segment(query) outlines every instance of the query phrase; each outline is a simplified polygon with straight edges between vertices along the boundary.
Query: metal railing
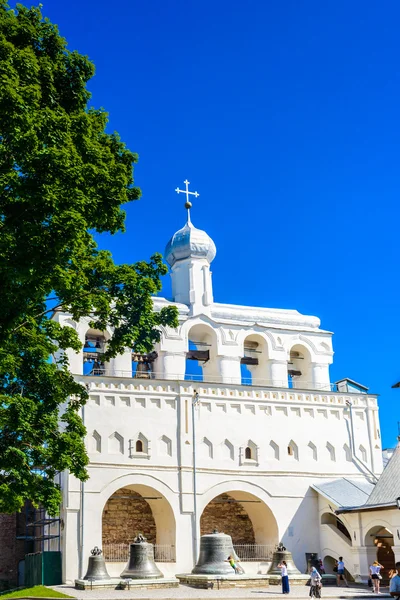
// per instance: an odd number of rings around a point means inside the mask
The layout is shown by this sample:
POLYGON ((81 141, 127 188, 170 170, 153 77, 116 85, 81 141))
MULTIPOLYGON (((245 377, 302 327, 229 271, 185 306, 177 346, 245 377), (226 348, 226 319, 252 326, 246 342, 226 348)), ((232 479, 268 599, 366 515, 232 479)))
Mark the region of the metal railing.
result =
POLYGON ((244 562, 259 561, 267 561, 272 560, 273 553, 277 547, 274 545, 246 544, 234 544, 234 549, 239 559, 244 562))
MULTIPOLYGON (((131 371, 116 370, 103 368, 101 369, 94 369, 85 376, 103 376, 114 377, 133 378, 138 381, 142 380, 146 381, 151 379, 169 381, 181 381, 238 385, 269 388, 280 388, 304 390, 339 392, 337 384, 332 383, 316 384, 308 381, 282 380, 279 381, 260 378, 244 378, 234 377, 230 378, 219 376, 213 376, 198 374, 168 374, 167 376, 163 373, 153 372, 144 374, 140 377, 136 377, 131 371)), ((361 392, 346 391, 342 393, 348 394, 355 393, 360 394, 361 392)))
MULTIPOLYGON (((126 563, 129 558, 129 544, 104 544, 102 548, 105 560, 111 562, 121 562, 126 563)), ((154 558, 155 562, 176 562, 175 547, 174 545, 157 544, 153 546, 154 552, 154 558)))

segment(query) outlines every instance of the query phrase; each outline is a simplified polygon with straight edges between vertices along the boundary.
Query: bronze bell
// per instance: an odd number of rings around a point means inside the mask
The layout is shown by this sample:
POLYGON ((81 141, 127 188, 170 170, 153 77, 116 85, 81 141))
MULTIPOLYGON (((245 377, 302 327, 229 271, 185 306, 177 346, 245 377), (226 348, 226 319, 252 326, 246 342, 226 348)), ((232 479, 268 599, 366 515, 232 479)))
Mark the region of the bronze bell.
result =
POLYGON ((103 557, 102 552, 97 546, 91 550, 91 556, 89 557, 87 573, 83 579, 88 580, 103 580, 110 579, 109 575, 106 568, 104 556, 103 557))
POLYGON ((195 567, 192 571, 192 574, 228 575, 235 574, 229 562, 227 562, 228 556, 233 555, 236 559, 231 536, 215 531, 211 534, 202 535, 200 541, 200 551, 199 558, 195 567))
POLYGON ((142 579, 155 579, 165 577, 157 567, 154 561, 154 545, 146 542, 146 538, 142 536, 138 536, 133 543, 130 544, 130 557, 127 565, 120 576, 121 578, 142 579))
POLYGON ((150 378, 149 364, 146 362, 138 362, 137 367, 137 369, 134 378, 150 378))
POLYGON ((300 573, 293 561, 292 553, 285 548, 282 543, 277 546, 275 551, 273 554, 272 562, 267 572, 267 575, 281 575, 281 569, 277 566, 284 560, 287 564, 288 576, 299 575, 300 573))

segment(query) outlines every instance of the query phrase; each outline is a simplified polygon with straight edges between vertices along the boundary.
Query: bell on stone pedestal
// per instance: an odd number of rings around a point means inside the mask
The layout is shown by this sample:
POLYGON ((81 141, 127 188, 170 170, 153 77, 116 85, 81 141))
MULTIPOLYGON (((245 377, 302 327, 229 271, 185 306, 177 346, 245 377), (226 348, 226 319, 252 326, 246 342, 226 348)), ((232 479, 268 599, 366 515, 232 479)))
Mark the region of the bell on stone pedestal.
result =
POLYGON ((97 546, 91 550, 91 556, 89 557, 87 573, 83 579, 88 580, 101 580, 110 579, 109 575, 106 568, 104 556, 102 556, 102 552, 97 546))
POLYGON ((154 545, 146 542, 146 538, 140 535, 135 539, 134 543, 130 544, 130 555, 128 563, 124 570, 120 576, 121 578, 142 579, 155 579, 165 577, 157 567, 154 561, 154 545))
POLYGON ((214 531, 214 533, 201 536, 200 543, 200 551, 199 558, 195 567, 192 571, 192 574, 227 575, 232 575, 234 572, 229 562, 225 562, 230 555, 236 557, 233 547, 231 536, 214 531))
POLYGON ((277 566, 283 562, 284 560, 287 564, 287 571, 289 576, 295 575, 299 575, 301 573, 294 564, 292 554, 282 545, 284 544, 279 544, 273 554, 272 562, 268 570, 267 575, 281 575, 281 569, 277 566))

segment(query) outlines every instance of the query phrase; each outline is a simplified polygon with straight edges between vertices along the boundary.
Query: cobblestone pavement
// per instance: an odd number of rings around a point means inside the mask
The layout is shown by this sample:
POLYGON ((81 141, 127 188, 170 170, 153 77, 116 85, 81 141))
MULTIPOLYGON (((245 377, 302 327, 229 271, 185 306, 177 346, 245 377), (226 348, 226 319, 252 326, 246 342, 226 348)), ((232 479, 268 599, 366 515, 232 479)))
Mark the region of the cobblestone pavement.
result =
MULTIPOLYGON (((143 600, 199 600, 208 599, 212 600, 223 599, 246 600, 250 599, 257 600, 281 598, 280 587, 276 586, 264 588, 253 589, 239 588, 216 590, 203 590, 181 585, 177 588, 122 590, 104 589, 80 591, 69 585, 63 585, 52 588, 81 600, 132 600, 136 599, 143 600)), ((368 587, 359 585, 348 588, 325 587, 322 591, 322 597, 333 599, 371 598, 376 597, 368 587)), ((289 599, 305 599, 309 597, 309 587, 303 586, 292 586, 289 599)), ((389 597, 388 588, 382 588, 381 598, 389 597)))

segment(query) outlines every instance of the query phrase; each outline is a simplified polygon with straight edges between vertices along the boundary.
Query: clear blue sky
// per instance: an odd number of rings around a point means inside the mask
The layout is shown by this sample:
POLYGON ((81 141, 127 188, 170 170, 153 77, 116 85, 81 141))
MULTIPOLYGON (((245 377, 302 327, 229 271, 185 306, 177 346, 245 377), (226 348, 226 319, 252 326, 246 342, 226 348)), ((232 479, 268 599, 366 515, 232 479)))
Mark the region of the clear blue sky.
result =
MULTIPOLYGON (((173 191, 187 177, 201 194, 192 211, 194 225, 207 230, 217 244, 217 257, 212 265, 215 301, 293 309, 321 317, 322 327, 335 332, 333 340, 335 355, 331 381, 347 376, 369 386, 371 391, 380 394, 381 420, 384 447, 395 445, 400 401, 400 390, 391 390, 391 385, 400 379, 398 299, 400 152, 400 87, 399 36, 400 4, 396 1, 246 0, 173 0, 169 2, 161 0, 43 0, 43 13, 56 23, 72 48, 88 55, 96 64, 96 75, 90 84, 93 105, 102 106, 110 113, 110 130, 117 130, 130 148, 141 156, 135 171, 135 181, 143 190, 142 200, 127 207, 127 234, 102 238, 99 243, 112 251, 117 263, 146 259, 155 251, 163 251, 170 236, 184 224, 183 200, 173 191)), ((169 296, 169 283, 166 279, 164 294, 169 296)))

